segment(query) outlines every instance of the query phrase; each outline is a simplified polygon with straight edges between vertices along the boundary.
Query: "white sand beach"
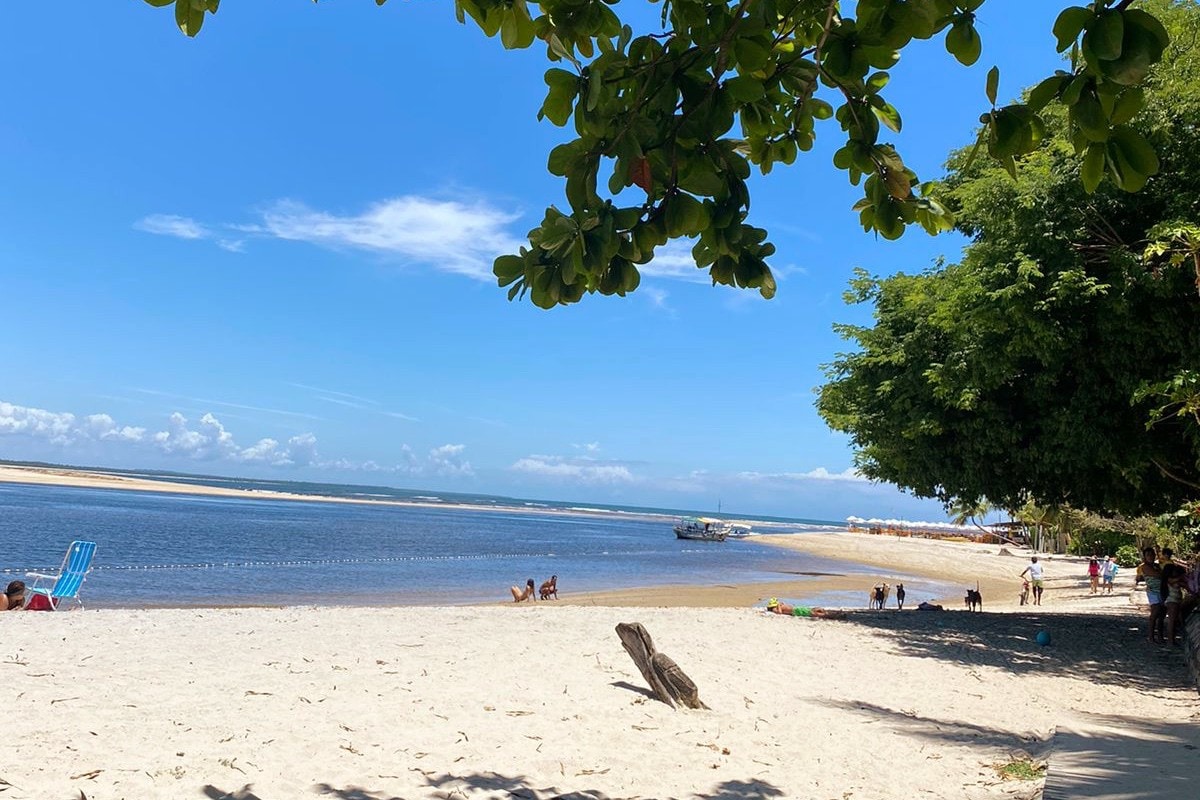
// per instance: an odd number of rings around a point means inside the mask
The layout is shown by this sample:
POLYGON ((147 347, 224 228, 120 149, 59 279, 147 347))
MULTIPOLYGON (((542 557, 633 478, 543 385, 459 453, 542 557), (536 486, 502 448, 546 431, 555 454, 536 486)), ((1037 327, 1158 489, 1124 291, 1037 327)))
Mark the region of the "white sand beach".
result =
POLYGON ((12 730, 0 768, 4 798, 345 798, 834 798, 1032 798, 1039 782, 1001 780, 993 766, 1023 757, 1049 758, 1059 726, 1119 725, 1131 735, 1142 736, 1149 708, 1160 725, 1195 727, 1198 707, 1179 653, 1147 646, 1129 605, 1091 613, 855 612, 848 621, 794 619, 746 609, 578 607, 552 602, 460 608, 318 608, 100 611, 0 614, 0 696, 12 730), (676 711, 648 696, 644 681, 613 631, 622 620, 643 622, 661 649, 694 679, 710 711, 676 711), (1044 629, 1053 639, 1047 648, 1033 640, 1044 629))

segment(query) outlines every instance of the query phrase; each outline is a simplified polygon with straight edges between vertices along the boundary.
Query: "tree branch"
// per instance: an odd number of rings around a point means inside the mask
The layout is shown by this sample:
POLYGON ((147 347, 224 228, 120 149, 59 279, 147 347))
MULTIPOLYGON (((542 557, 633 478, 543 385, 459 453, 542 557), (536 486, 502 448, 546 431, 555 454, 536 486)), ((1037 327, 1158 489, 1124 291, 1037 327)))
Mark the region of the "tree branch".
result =
POLYGON ((1180 477, 1174 474, 1161 464, 1157 459, 1151 458, 1150 460, 1152 464, 1157 467, 1164 476, 1181 484, 1200 491, 1200 483, 1193 482, 1180 477))

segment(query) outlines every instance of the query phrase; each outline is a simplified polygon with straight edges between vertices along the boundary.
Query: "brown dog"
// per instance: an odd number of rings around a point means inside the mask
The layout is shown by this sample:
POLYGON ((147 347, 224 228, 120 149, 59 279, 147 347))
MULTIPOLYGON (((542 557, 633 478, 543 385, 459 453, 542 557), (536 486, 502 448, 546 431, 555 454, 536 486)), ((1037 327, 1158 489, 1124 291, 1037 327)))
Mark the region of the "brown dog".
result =
POLYGON ((967 589, 965 599, 966 606, 968 611, 982 611, 982 598, 981 593, 978 589, 967 589))
POLYGON ((872 609, 882 609, 885 605, 890 594, 890 585, 886 583, 873 587, 868 593, 868 607, 872 609))
POLYGON ((552 597, 557 600, 557 587, 556 583, 557 579, 557 575, 553 575, 549 580, 542 583, 540 587, 540 597, 542 600, 546 600, 552 597))

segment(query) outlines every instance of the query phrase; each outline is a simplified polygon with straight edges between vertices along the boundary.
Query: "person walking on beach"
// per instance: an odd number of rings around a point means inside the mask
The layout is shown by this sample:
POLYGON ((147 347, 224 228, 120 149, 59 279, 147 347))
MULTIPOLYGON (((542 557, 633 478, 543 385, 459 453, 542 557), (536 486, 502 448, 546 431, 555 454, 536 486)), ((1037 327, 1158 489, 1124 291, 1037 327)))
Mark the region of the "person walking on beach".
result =
POLYGON ((1024 578, 1027 574, 1032 585, 1033 595, 1033 603, 1040 606, 1044 587, 1044 567, 1039 561, 1038 556, 1032 556, 1030 564, 1021 572, 1019 577, 1024 578))
POLYGON ((1106 557, 1105 561, 1101 566, 1101 575, 1103 583, 1103 589, 1105 594, 1111 594, 1117 569, 1117 564, 1111 555, 1106 557))
POLYGON ((1101 568, 1097 559, 1093 556, 1090 560, 1087 569, 1087 573, 1089 578, 1090 588, 1090 594, 1094 595, 1098 593, 1101 568))
POLYGON ((11 610, 18 610, 24 607, 26 586, 24 582, 20 580, 14 580, 9 583, 3 596, 0 596, 0 611, 11 610))
POLYGON ((1165 612, 1163 601, 1163 572, 1156 560, 1156 553, 1154 547, 1145 547, 1143 551, 1143 561, 1138 565, 1135 576, 1135 585, 1144 582, 1147 600, 1149 607, 1149 622, 1148 639, 1151 643, 1164 641, 1158 630, 1158 626, 1165 612))

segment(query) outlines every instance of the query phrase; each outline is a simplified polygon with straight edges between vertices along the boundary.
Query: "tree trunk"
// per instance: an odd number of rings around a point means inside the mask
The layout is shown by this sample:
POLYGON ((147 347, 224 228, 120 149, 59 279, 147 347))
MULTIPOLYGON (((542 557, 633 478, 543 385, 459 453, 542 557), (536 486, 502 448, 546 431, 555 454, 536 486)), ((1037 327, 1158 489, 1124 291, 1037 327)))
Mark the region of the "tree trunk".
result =
POLYGON ((649 685, 657 699, 674 708, 678 704, 694 709, 709 709, 699 698, 697 687, 672 659, 655 649, 650 635, 640 623, 621 623, 616 626, 616 631, 624 647, 649 685))

